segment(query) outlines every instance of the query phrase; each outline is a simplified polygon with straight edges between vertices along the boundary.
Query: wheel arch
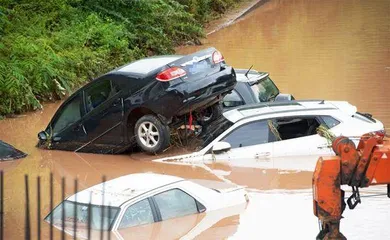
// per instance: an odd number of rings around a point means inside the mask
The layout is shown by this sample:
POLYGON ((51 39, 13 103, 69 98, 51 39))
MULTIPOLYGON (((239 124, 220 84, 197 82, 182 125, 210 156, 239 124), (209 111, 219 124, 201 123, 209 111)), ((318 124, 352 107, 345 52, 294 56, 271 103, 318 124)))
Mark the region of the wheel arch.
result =
POLYGON ((157 114, 148 108, 139 106, 140 107, 137 107, 128 112, 126 116, 126 132, 128 141, 131 142, 134 135, 134 127, 137 121, 143 116, 147 115, 151 115, 158 116, 157 114))

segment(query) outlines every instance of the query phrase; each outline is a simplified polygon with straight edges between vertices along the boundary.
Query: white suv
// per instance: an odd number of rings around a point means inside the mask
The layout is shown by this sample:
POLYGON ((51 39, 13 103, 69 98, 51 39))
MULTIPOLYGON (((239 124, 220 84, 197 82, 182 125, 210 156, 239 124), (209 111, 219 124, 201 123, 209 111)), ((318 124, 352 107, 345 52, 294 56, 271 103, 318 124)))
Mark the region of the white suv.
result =
POLYGON ((258 104, 250 106, 245 106, 225 112, 221 118, 211 124, 204 130, 203 139, 205 147, 201 150, 191 154, 157 160, 155 161, 176 160, 188 162, 230 161, 234 160, 235 164, 242 164, 246 166, 255 159, 256 164, 263 168, 296 169, 313 171, 316 162, 319 156, 334 155, 329 140, 317 134, 317 128, 321 125, 325 125, 336 136, 344 135, 351 138, 357 144, 361 135, 371 132, 384 131, 383 124, 368 114, 360 114, 355 107, 346 102, 338 101, 308 100, 304 101, 278 102, 258 104))

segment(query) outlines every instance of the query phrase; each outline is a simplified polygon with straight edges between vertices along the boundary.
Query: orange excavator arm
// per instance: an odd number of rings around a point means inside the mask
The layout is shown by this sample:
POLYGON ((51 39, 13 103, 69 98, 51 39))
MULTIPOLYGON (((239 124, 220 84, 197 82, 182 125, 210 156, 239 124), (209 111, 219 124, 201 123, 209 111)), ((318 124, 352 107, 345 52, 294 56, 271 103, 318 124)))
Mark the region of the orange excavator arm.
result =
POLYGON ((312 182, 313 190, 313 194, 314 214, 319 218, 321 229, 317 237, 318 240, 327 239, 346 239, 340 231, 340 221, 346 205, 344 201, 344 192, 341 188, 341 185, 347 185, 351 186, 353 191, 352 195, 348 198, 347 203, 350 209, 353 209, 361 202, 359 193, 359 189, 373 185, 387 184, 387 194, 390 199, 390 144, 384 144, 384 135, 380 134, 376 135, 367 134, 362 136, 357 147, 351 140, 345 137, 339 137, 334 140, 332 144, 332 148, 336 154, 334 157, 320 158, 317 163, 312 182))

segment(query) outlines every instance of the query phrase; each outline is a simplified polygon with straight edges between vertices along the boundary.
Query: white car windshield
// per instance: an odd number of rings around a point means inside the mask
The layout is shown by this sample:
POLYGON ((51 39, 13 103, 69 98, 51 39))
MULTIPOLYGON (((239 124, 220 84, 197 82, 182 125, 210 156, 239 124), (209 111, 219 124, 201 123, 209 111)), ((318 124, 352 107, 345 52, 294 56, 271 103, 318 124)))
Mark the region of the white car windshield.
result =
POLYGON ((65 218, 64 226, 73 226, 75 220, 78 227, 83 227, 87 228, 88 224, 89 214, 91 215, 91 229, 99 230, 101 229, 105 230, 109 230, 117 215, 119 208, 115 207, 102 206, 92 205, 89 212, 89 204, 77 203, 71 201, 66 200, 59 205, 44 219, 50 223, 51 217, 52 214, 53 221, 52 224, 57 226, 61 226, 62 222, 62 216, 63 208, 65 208, 65 218), (107 210, 110 209, 110 211, 107 210))

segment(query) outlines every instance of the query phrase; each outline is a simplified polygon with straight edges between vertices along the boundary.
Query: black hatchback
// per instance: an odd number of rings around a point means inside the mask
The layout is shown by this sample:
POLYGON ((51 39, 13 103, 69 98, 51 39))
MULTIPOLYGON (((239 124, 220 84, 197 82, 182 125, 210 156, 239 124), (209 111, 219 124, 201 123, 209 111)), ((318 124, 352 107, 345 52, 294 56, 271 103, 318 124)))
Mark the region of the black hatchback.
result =
POLYGON ((51 149, 58 149, 74 151, 106 153, 118 153, 137 143, 143 150, 152 153, 160 152, 168 146, 170 141, 170 127, 175 127, 188 121, 197 121, 204 124, 215 119, 222 111, 220 102, 226 94, 232 91, 236 83, 236 75, 234 69, 226 64, 221 53, 214 48, 210 48, 185 56, 174 55, 145 58, 120 67, 99 77, 72 94, 59 108, 45 130, 39 133, 39 146, 51 149), (212 117, 201 114, 211 112, 212 117))

